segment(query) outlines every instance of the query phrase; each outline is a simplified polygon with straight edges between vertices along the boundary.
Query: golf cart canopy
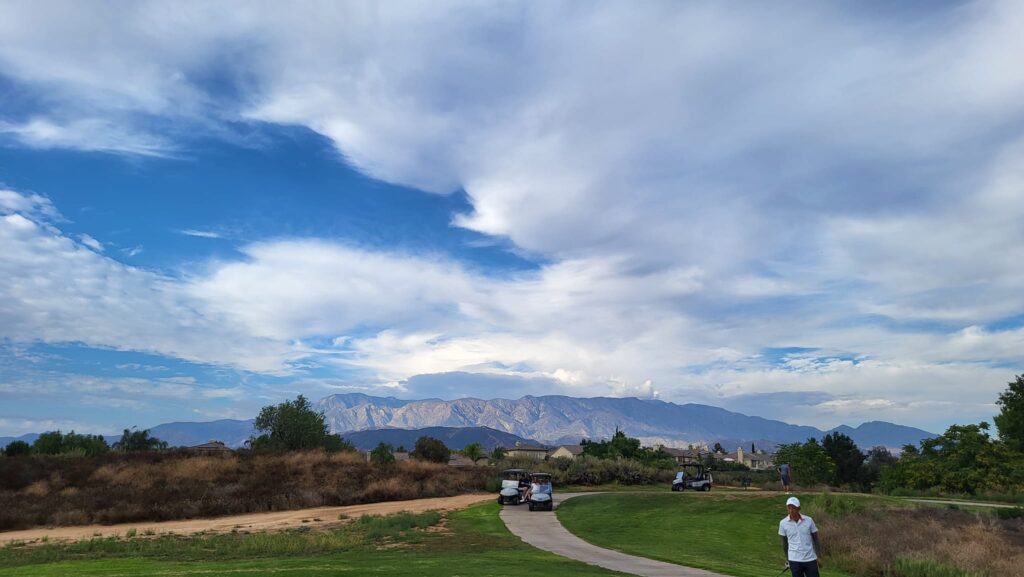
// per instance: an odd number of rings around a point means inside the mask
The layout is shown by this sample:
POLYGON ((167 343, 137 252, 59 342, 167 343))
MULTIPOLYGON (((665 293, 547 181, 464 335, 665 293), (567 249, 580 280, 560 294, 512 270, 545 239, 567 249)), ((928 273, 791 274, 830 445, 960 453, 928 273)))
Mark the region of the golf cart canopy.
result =
POLYGON ((517 468, 503 470, 501 475, 505 478, 519 478, 528 475, 528 471, 524 469, 517 468))

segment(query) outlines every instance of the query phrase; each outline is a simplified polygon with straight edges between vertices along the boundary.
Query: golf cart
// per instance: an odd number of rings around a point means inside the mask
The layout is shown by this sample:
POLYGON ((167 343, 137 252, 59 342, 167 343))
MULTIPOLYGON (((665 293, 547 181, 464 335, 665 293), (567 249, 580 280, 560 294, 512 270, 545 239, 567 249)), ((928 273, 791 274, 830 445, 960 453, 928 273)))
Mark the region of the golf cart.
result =
POLYGON ((530 477, 530 489, 527 494, 528 504, 530 511, 542 510, 553 511, 553 503, 552 475, 545 473, 532 473, 530 477))
POLYGON ((502 479, 500 492, 498 498, 498 504, 503 505, 507 504, 518 505, 523 500, 525 493, 529 486, 529 472, 524 469, 515 468, 502 471, 502 479))
POLYGON ((711 474, 705 470, 704 465, 694 463, 692 464, 685 464, 680 467, 682 469, 677 473, 675 478, 672 483, 672 491, 684 491, 688 489, 700 491, 710 491, 713 483, 711 474))

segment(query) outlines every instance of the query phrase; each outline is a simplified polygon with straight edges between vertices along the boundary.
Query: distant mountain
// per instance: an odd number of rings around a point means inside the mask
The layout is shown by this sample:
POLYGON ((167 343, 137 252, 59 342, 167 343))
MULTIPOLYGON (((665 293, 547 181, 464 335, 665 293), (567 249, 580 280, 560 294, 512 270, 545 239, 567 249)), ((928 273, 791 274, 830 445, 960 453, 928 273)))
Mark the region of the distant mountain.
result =
POLYGON ((835 428, 827 432, 839 432, 851 437, 858 446, 865 450, 875 446, 883 446, 891 448, 900 448, 907 444, 917 445, 922 439, 934 437, 934 435, 913 427, 904 426, 881 421, 871 421, 854 428, 844 425, 835 428))
MULTIPOLYGON (((731 412, 717 407, 697 404, 682 404, 633 398, 577 398, 562 396, 526 396, 516 400, 500 399, 486 400, 467 398, 448 401, 434 399, 410 401, 357 394, 331 395, 314 404, 317 409, 324 411, 332 431, 356 431, 385 428, 416 429, 427 427, 485 427, 553 444, 577 442, 582 438, 595 439, 610 438, 618 428, 648 444, 659 443, 679 446, 721 443, 728 449, 753 443, 765 449, 781 443, 801 442, 811 437, 822 438, 826 432, 814 427, 793 425, 778 421, 731 412)), ((878 445, 893 447, 935 436, 923 430, 875 421, 853 428, 845 426, 834 429, 849 435, 862 448, 878 445)))
POLYGON ((31 444, 39 437, 39 433, 30 433, 17 437, 0 437, 0 448, 5 448, 9 444, 14 441, 18 441, 19 440, 31 444))
POLYGON ((492 451, 496 446, 513 447, 518 442, 534 445, 539 444, 535 441, 523 438, 513 434, 486 427, 428 427, 420 429, 399 429, 391 428, 349 432, 343 433, 342 436, 361 450, 371 450, 381 442, 387 443, 396 448, 403 446, 411 452, 417 439, 423 436, 429 436, 441 440, 449 449, 460 450, 473 442, 481 444, 486 451, 492 451))
POLYGON ((233 448, 241 447, 254 433, 253 420, 237 420, 226 419, 208 422, 175 422, 158 425, 149 429, 150 436, 166 441, 172 447, 186 447, 199 445, 212 440, 218 440, 233 448))
MULTIPOLYGON (((359 438, 357 445, 371 448, 381 441, 410 448, 425 428, 442 427, 457 430, 486 428, 491 432, 436 433, 449 447, 458 448, 475 440, 489 448, 499 444, 512 447, 516 440, 535 439, 548 444, 577 443, 583 438, 596 440, 610 438, 617 428, 649 445, 659 443, 670 446, 711 445, 718 442, 729 450, 754 444, 759 448, 770 449, 780 443, 801 442, 811 437, 820 439, 828 432, 840 432, 849 436, 864 450, 877 445, 895 448, 936 436, 921 429, 877 421, 865 423, 857 427, 843 425, 827 431, 728 411, 717 407, 697 404, 682 404, 633 398, 577 398, 562 396, 526 396, 516 400, 502 399, 485 400, 468 398, 446 401, 438 399, 410 400, 377 397, 361 394, 331 395, 313 404, 315 408, 324 412, 331 431, 344 433, 347 439, 359 438), (364 440, 358 432, 375 431, 364 440)), ((172 446, 194 446, 215 438, 234 448, 241 447, 253 433, 253 420, 220 420, 209 422, 178 422, 159 425, 150 429, 151 435, 166 441, 172 446)), ((0 448, 17 439, 31 443, 39 434, 30 434, 19 437, 0 437, 0 448)), ((107 442, 114 443, 120 436, 107 436, 107 442)))

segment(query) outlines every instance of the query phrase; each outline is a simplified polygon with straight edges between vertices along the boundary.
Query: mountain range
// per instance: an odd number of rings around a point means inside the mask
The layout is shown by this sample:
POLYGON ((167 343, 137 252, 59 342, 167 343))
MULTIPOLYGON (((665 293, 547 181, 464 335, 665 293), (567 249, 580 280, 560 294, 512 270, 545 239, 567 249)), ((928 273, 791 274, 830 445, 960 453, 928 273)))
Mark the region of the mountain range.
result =
MULTIPOLYGON (((838 432, 848 435, 863 449, 878 445, 897 448, 909 443, 915 444, 934 435, 924 430, 880 421, 864 423, 856 427, 844 425, 826 430, 746 415, 707 405, 675 403, 634 398, 578 398, 563 396, 527 396, 514 400, 506 399, 405 400, 354 393, 331 395, 313 404, 316 409, 322 411, 332 432, 341 433, 360 448, 371 448, 381 441, 410 448, 418 437, 426 434, 440 438, 453 449, 477 441, 489 449, 497 445, 512 446, 515 442, 534 439, 547 444, 577 443, 584 438, 595 440, 611 437, 617 429, 649 445, 658 444, 679 447, 720 444, 728 450, 755 444, 760 448, 769 449, 781 443, 800 442, 812 437, 820 439, 827 433, 838 432)), ((217 439, 232 447, 241 447, 253 432, 253 420, 220 420, 209 422, 178 422, 159 425, 150 429, 150 434, 175 446, 190 446, 217 439)), ((32 443, 37 434, 0 438, 0 448, 16 438, 32 443)), ((114 435, 106 438, 113 443, 120 436, 114 435)))
POLYGON ((317 409, 323 411, 332 430, 339 432, 385 428, 417 429, 434 426, 457 427, 486 427, 551 444, 578 443, 582 438, 597 439, 610 438, 618 428, 648 444, 662 443, 669 446, 710 445, 719 442, 728 449, 753 443, 766 449, 781 443, 801 442, 811 437, 820 439, 827 433, 835 431, 849 435, 862 449, 877 445, 894 448, 935 436, 921 429, 877 421, 854 427, 844 425, 825 431, 811 426, 801 426, 733 412, 707 405, 675 403, 634 398, 579 398, 563 396, 526 396, 516 400, 464 398, 448 401, 438 399, 410 400, 376 397, 355 393, 331 395, 314 404, 317 409))

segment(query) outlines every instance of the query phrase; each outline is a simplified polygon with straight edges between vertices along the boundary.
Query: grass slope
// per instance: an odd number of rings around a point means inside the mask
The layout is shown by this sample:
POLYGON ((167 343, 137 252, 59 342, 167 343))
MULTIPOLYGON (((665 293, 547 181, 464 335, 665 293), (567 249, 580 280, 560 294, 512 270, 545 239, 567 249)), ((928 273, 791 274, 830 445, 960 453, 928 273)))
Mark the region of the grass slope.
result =
MULTIPOLYGON (((779 522, 785 514, 784 497, 736 493, 725 494, 667 493, 657 494, 610 494, 578 497, 565 502, 557 511, 559 519, 568 530, 593 544, 627 553, 741 577, 771 577, 781 570, 784 560, 777 531, 779 522)), ((819 497, 802 497, 806 513, 814 517, 819 497)), ((850 573, 841 572, 827 566, 822 572, 823 577, 851 577, 850 573)), ((852 497, 850 503, 839 507, 858 507, 857 501, 867 501, 866 497, 852 497)))
POLYGON ((570 560, 527 546, 509 532, 497 516, 497 504, 484 504, 450 514, 444 531, 426 531, 421 528, 437 520, 431 514, 362 519, 328 533, 235 534, 211 536, 119 539, 105 539, 71 545, 45 545, 38 547, 7 547, 0 550, 0 575, 21 577, 134 576, 161 576, 190 575, 246 577, 260 575, 306 575, 483 576, 527 575, 605 576, 620 575, 570 560))

